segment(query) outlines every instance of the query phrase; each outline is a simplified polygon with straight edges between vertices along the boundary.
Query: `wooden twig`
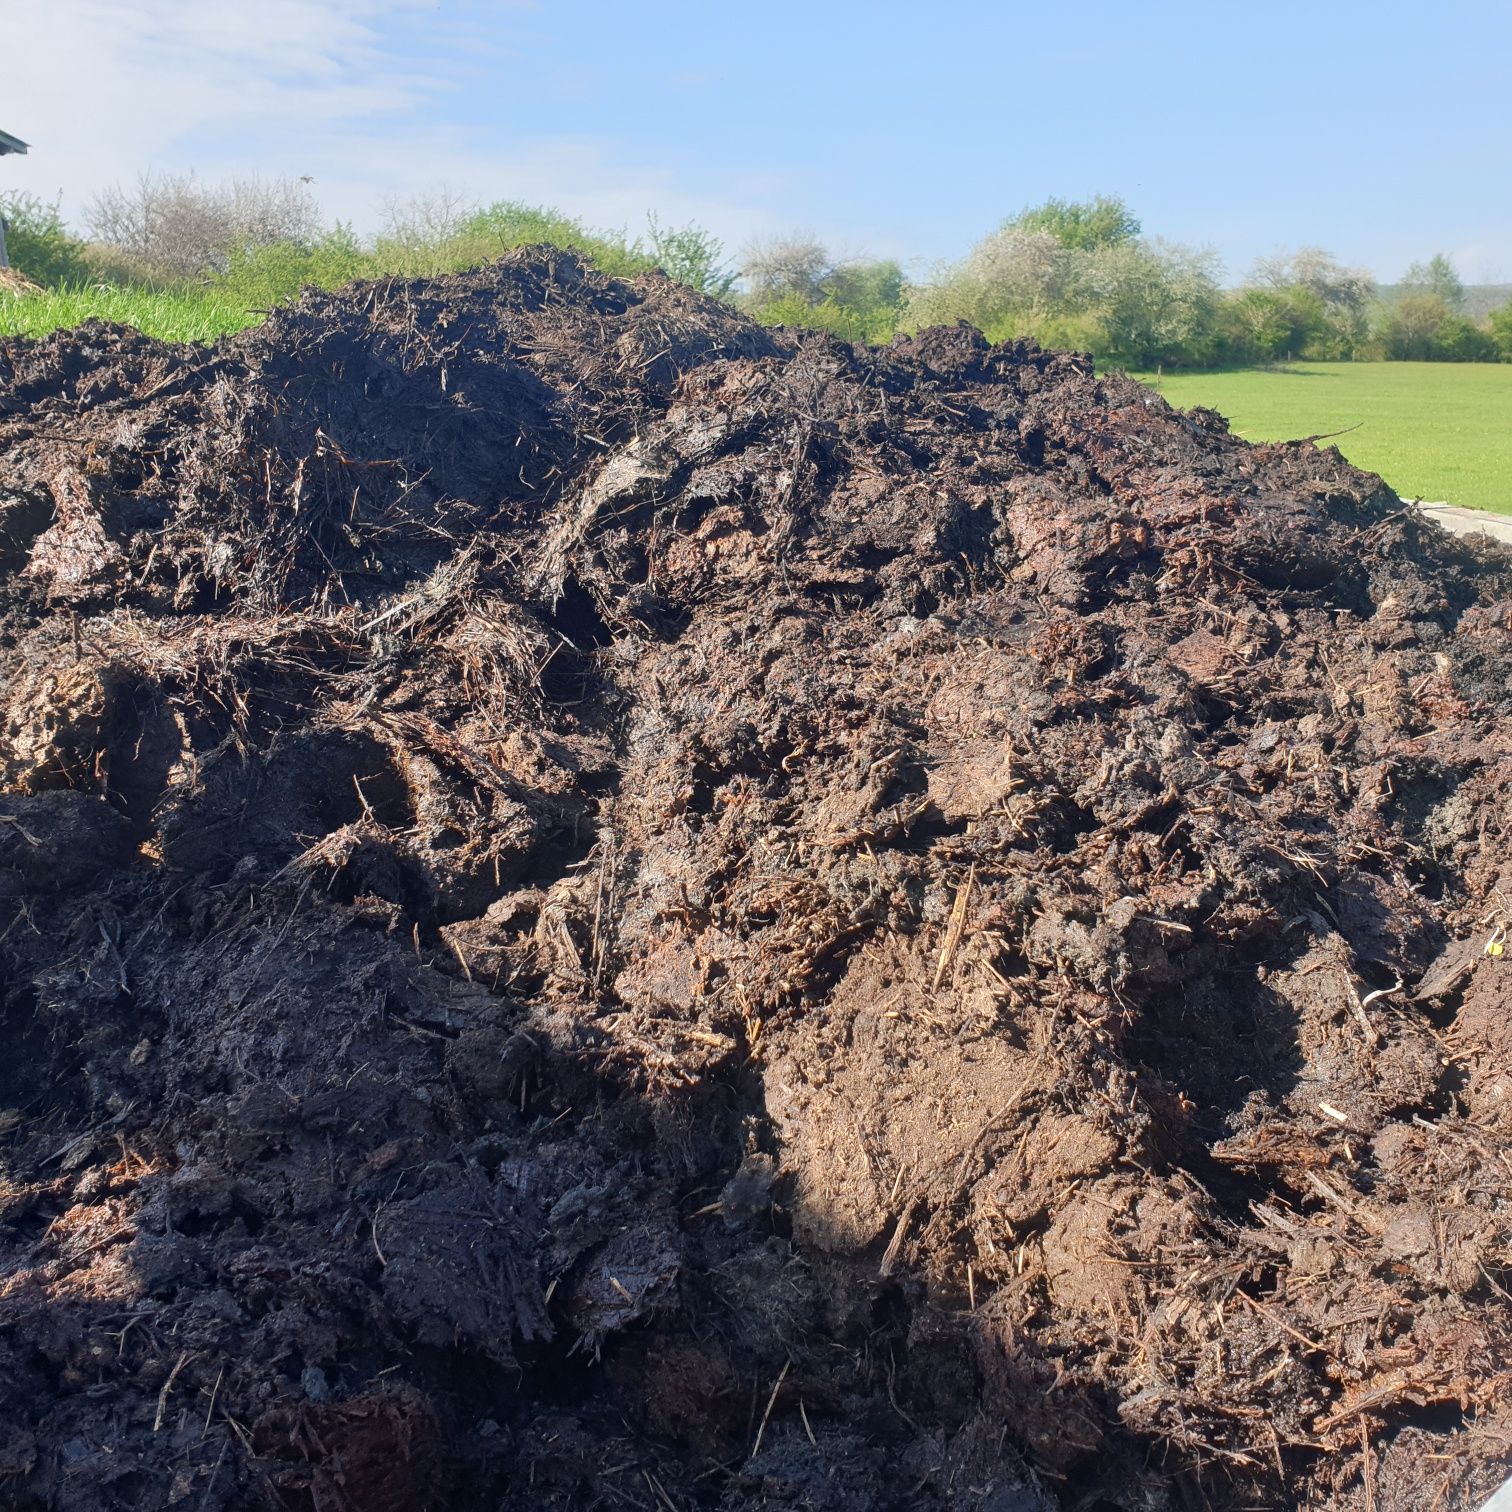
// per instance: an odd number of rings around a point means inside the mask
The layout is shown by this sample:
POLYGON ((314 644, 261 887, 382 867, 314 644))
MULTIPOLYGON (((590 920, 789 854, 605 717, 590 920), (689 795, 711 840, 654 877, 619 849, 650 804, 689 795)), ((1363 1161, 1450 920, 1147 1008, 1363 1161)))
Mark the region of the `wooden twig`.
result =
POLYGON ((882 1258, 879 1271, 881 1276, 886 1277, 892 1275, 915 1212, 917 1201, 910 1200, 905 1206, 899 1217, 892 1237, 882 1258))
POLYGON ((957 891, 939 958, 931 990, 937 992, 940 987, 962 934, 971 892, 975 879, 976 867, 973 863, 966 879, 957 891))
POLYGON ((1292 444, 1300 444, 1313 443, 1346 435, 1360 428, 1365 424, 1363 420, 1350 426, 1332 432, 1315 434, 1299 438, 1292 444))
POLYGON ((1362 1450, 1362 1472, 1365 1500, 1365 1512, 1376 1512, 1375 1477, 1368 1418, 1362 1417, 1360 1421, 1360 1434, 1362 1450))
POLYGON ((212 1390, 204 1426, 201 1436, 203 1438, 208 1435, 218 1394, 224 1375, 224 1364, 218 1374, 212 1390))
POLYGON ((167 1400, 177 1377, 189 1357, 189 1351, 182 1352, 160 1391, 153 1430, 154 1434, 161 1430, 165 1417, 167 1400))
POLYGON ((759 1452, 766 1427, 782 1385, 790 1370, 792 1361, 790 1356, 785 1363, 774 1384, 760 1422, 750 1457, 753 1461, 759 1452))
POLYGON ((1336 1354, 1328 1346, 1309 1338, 1280 1319, 1272 1311, 1240 1289, 1236 1289, 1234 1293, 1262 1317, 1312 1351, 1325 1354, 1332 1358, 1337 1358, 1336 1354))

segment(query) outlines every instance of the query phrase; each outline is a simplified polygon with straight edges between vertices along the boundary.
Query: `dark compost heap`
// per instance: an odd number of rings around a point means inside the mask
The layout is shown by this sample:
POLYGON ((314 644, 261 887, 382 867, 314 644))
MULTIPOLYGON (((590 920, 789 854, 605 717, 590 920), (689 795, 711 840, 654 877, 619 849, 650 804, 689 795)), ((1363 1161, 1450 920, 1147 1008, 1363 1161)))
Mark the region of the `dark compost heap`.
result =
POLYGON ((0 348, 0 1500, 17 1508, 558 1509, 1441 1509, 1467 1508, 1502 1477, 1512 1446, 1512 963, 1494 944, 1512 906, 1512 554, 1445 536, 1379 482, 1309 444, 1255 447, 1082 359, 942 328, 874 351, 772 330, 664 280, 605 281, 567 254, 530 250, 474 275, 315 294, 216 348, 171 347, 104 324, 0 348))

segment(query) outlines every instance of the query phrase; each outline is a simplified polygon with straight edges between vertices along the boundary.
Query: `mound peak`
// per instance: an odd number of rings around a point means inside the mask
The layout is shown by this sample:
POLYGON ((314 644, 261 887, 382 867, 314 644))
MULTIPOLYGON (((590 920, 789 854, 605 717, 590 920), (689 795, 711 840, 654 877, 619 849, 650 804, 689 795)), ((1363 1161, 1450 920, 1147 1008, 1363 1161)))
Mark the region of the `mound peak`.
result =
POLYGON ((1486 952, 1512 891, 1512 556, 1451 539, 1331 449, 1249 445, 1081 357, 939 328, 874 351, 756 324, 665 279, 605 280, 568 254, 533 248, 472 274, 314 293, 214 348, 172 347, 105 325, 0 346, 0 1211, 0 1488, 22 1507, 383 1508, 1013 1508, 1459 1505, 1496 1482, 1512 1420, 1507 958, 1486 952))

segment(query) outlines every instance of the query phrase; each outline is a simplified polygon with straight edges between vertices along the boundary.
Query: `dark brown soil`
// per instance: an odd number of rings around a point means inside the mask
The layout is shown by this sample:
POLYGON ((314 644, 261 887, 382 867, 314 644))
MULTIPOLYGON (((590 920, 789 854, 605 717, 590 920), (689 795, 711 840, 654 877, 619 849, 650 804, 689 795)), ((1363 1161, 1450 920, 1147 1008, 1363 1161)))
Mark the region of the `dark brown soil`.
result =
POLYGON ((169 347, 102 324, 0 350, 0 1501, 20 1508, 347 1509, 978 1509, 983 1512, 1278 1508, 1421 1512, 1469 1508, 1505 1474, 1512 1441, 1512 960, 1487 950, 1512 907, 1512 554, 1451 539, 1331 450, 1251 446, 1076 357, 939 329, 878 352, 762 328, 659 278, 616 284, 539 250, 470 276, 317 295, 212 350, 169 347))

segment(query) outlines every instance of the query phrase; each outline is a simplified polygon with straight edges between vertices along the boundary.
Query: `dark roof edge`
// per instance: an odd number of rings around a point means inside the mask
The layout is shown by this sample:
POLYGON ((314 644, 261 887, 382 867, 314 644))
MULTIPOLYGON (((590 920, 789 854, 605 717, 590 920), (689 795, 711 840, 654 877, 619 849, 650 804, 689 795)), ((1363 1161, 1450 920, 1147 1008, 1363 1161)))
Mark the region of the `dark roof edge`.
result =
POLYGON ((27 154, 29 144, 0 129, 0 154, 27 154))

